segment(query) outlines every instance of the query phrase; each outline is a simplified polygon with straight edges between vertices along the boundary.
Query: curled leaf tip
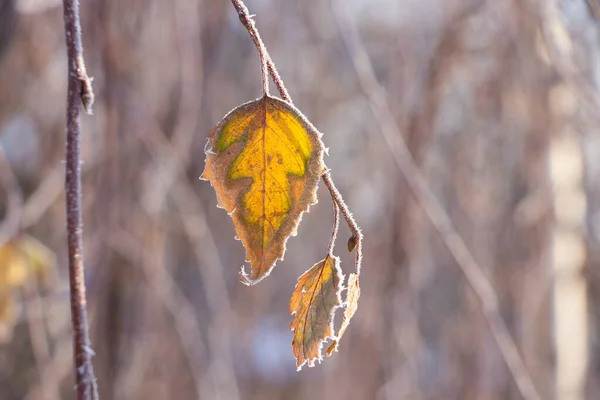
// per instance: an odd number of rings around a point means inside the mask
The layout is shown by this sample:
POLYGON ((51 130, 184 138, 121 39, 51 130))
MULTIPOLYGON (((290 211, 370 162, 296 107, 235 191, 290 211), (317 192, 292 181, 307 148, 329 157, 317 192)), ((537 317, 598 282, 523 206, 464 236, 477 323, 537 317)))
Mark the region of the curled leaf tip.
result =
POLYGON ((240 271, 238 275, 239 275, 239 282, 247 286, 251 286, 259 282, 260 282, 261 279, 253 280, 246 272, 244 267, 242 266, 240 271))

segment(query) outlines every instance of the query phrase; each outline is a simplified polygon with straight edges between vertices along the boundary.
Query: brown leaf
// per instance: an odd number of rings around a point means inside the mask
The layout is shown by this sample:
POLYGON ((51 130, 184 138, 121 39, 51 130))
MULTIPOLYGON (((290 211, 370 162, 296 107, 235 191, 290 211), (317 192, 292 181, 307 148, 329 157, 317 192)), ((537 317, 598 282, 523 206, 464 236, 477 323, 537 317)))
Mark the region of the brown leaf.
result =
POLYGON ((325 169, 322 158, 324 149, 319 133, 305 117, 293 106, 276 98, 265 96, 236 108, 226 115, 209 136, 206 148, 206 166, 202 178, 210 181, 216 192, 219 206, 225 209, 232 217, 237 235, 246 249, 246 257, 251 265, 251 277, 242 272, 242 281, 247 284, 256 283, 269 274, 278 259, 283 259, 286 242, 289 236, 295 234, 303 212, 307 211, 311 205, 316 203, 316 192, 318 180, 325 169))
POLYGON ((357 303, 360 296, 360 290, 358 277, 355 273, 350 273, 348 281, 348 285, 345 304, 346 309, 344 313, 342 324, 338 333, 337 338, 326 350, 326 353, 329 357, 333 351, 337 351, 339 341, 342 337, 357 309, 357 303))
POLYGON ((290 313, 294 315, 290 327, 294 332, 292 346, 299 370, 307 362, 309 367, 315 366, 313 361, 322 359, 321 350, 323 341, 333 337, 333 318, 335 310, 342 304, 340 295, 343 278, 341 271, 339 258, 328 255, 325 259, 316 264, 299 278, 290 302, 290 313))

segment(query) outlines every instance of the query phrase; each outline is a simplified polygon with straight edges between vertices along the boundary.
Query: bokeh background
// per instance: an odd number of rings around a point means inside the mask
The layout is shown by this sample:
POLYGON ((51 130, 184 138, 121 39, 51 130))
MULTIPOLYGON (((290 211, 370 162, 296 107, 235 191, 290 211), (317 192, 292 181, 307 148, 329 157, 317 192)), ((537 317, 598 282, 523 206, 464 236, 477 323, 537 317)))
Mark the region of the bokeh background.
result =
MULTIPOLYGON (((324 256, 332 222, 331 198, 320 184, 319 203, 305 217, 283 260, 262 283, 248 288, 237 281, 245 253, 209 184, 198 179, 203 169, 205 136, 231 108, 261 95, 259 59, 249 37, 228 0, 84 0, 81 5, 85 57, 97 97, 93 116, 83 116, 83 204, 86 276, 95 369, 102 399, 332 399, 349 400, 392 399, 522 399, 482 310, 481 302, 443 241, 405 178, 426 184, 497 295, 498 315, 504 320, 541 398, 563 400, 600 399, 599 307, 600 301, 600 56, 599 0, 247 0, 247 4, 296 105, 324 135, 328 168, 365 234, 360 307, 337 352, 318 366, 296 372, 287 306, 298 276, 324 256), (401 143, 408 146, 419 172, 407 169, 401 143)), ((74 399, 66 253, 64 181, 65 113, 67 67, 61 5, 57 0, 0 0, 0 178, 4 216, 1 255, 14 248, 33 248, 37 266, 0 257, 0 400, 74 399)), ((342 225, 338 246, 346 275, 353 270, 353 257, 344 250, 349 231, 342 225)))

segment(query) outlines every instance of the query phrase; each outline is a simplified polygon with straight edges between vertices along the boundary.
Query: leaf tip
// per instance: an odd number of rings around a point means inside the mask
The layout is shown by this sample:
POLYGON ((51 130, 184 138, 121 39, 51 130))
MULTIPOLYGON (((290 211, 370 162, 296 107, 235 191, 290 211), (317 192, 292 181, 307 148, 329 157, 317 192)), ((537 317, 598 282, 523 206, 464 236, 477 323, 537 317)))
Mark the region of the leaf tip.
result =
POLYGON ((338 341, 336 338, 329 346, 326 350, 326 353, 328 357, 331 356, 332 353, 338 351, 338 341))
POLYGON ((256 284, 263 280, 265 277, 269 275, 271 270, 269 270, 261 275, 254 279, 251 277, 255 274, 250 275, 246 272, 244 266, 242 266, 240 271, 239 274, 239 279, 241 283, 247 286, 251 286, 256 284))
POLYGON ((247 286, 250 286, 254 284, 252 279, 250 279, 250 278, 246 272, 244 266, 242 266, 240 271, 239 274, 239 279, 241 283, 247 286))
POLYGON ((207 176, 207 171, 206 168, 200 176, 199 179, 205 181, 210 181, 210 177, 207 176))

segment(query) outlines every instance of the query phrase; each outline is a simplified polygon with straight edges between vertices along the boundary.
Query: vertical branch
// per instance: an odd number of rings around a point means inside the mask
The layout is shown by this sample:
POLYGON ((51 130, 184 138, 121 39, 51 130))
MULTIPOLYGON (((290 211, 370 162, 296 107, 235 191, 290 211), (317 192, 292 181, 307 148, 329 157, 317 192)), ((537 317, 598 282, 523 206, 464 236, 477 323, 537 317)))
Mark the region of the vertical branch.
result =
POLYGON ((99 398, 91 358, 93 354, 90 343, 88 327, 86 304, 86 293, 84 275, 81 205, 80 127, 80 100, 88 113, 90 113, 93 100, 91 81, 86 72, 82 52, 81 30, 79 15, 79 0, 63 0, 65 33, 68 61, 67 127, 66 162, 66 176, 65 183, 70 294, 73 334, 74 353, 77 400, 95 400, 99 398))

